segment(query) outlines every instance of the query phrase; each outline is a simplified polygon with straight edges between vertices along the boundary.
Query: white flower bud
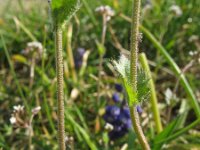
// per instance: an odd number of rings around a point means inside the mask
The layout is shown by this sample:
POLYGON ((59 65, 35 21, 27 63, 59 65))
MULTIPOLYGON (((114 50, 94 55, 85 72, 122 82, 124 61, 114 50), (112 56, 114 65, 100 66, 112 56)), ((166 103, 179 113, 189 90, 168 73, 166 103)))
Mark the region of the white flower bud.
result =
POLYGON ((13 106, 14 111, 23 111, 24 110, 24 106, 19 105, 17 106, 13 106))
POLYGON ((33 116, 34 115, 38 114, 41 109, 41 107, 39 106, 32 109, 33 116))

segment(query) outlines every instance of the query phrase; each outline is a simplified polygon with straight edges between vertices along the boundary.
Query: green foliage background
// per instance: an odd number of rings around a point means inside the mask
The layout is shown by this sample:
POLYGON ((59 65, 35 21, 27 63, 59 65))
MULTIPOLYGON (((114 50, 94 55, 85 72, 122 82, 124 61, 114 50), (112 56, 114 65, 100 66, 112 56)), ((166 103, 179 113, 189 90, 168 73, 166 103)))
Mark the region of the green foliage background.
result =
MULTIPOLYGON (((28 1, 20 0, 16 1, 8 0, 4 2, 0 1, 0 35, 3 37, 9 57, 6 56, 2 38, 0 42, 0 148, 7 150, 12 149, 27 149, 28 145, 27 137, 25 129, 17 129, 13 128, 9 121, 13 106, 19 104, 24 105, 23 100, 23 96, 28 104, 29 110, 39 105, 43 108, 40 113, 33 121, 34 134, 32 142, 36 150, 51 149, 58 149, 57 145, 56 132, 57 127, 56 118, 56 104, 55 63, 54 36, 51 30, 49 7, 47 1, 34 0, 28 1), (30 67, 28 58, 23 57, 22 50, 26 48, 27 43, 36 40, 42 43, 46 53, 36 65, 34 83, 31 89, 29 87, 29 71, 30 67)), ((74 138, 74 150, 87 149, 96 147, 99 149, 120 149, 125 143, 129 143, 130 149, 139 149, 134 132, 130 131, 127 135, 111 144, 107 139, 107 132, 103 130, 105 123, 102 118, 101 113, 109 102, 110 96, 114 91, 114 84, 118 82, 116 72, 110 71, 109 65, 110 59, 117 59, 120 53, 109 30, 107 32, 105 45, 106 51, 103 66, 106 75, 102 80, 101 100, 98 104, 95 97, 97 84, 96 79, 98 72, 98 47, 96 43, 101 38, 102 22, 102 18, 95 13, 95 8, 101 5, 110 5, 115 11, 115 15, 108 24, 113 29, 118 40, 124 49, 129 49, 130 29, 130 23, 123 18, 120 14, 131 17, 131 0, 81 0, 81 8, 71 20, 70 22, 73 26, 73 33, 71 47, 75 56, 77 47, 82 47, 90 51, 86 69, 82 76, 78 78, 78 83, 73 82, 71 74, 65 76, 65 94, 66 100, 69 99, 72 90, 76 88, 80 93, 76 100, 69 104, 66 102, 66 135, 74 138), (97 125, 101 126, 99 132, 94 132, 97 125), (101 139, 104 144, 98 143, 101 139)), ((142 115, 142 122, 149 118, 148 123, 143 126, 145 134, 152 145, 160 146, 160 142, 167 145, 164 149, 179 149, 188 150, 194 148, 199 149, 200 145, 199 119, 197 119, 183 88, 179 83, 179 78, 175 77, 174 73, 164 57, 154 46, 144 34, 143 39, 140 45, 140 51, 146 53, 151 65, 152 75, 156 85, 156 90, 159 102, 162 123, 164 127, 164 131, 161 135, 154 132, 154 123, 151 117, 152 111, 148 103, 144 102, 142 106, 144 110, 144 118, 142 115), (175 92, 176 99, 167 104, 166 100, 165 92, 168 87, 175 92), (176 133, 182 133, 169 140, 176 133)), ((155 37, 172 57, 181 69, 185 68, 189 64, 191 60, 195 61, 189 69, 184 73, 188 80, 199 104, 200 71, 198 59, 188 54, 191 51, 200 51, 200 40, 194 41, 189 40, 193 36, 200 37, 200 26, 199 19, 200 17, 199 0, 192 0, 188 1, 178 0, 152 0, 152 5, 149 10, 146 1, 144 0, 142 6, 142 13, 141 22, 155 37), (171 5, 178 5, 182 11, 182 15, 179 17, 175 16, 170 10, 171 5)), ((52 1, 53 18, 57 14, 61 14, 60 18, 56 18, 55 22, 60 23, 69 18, 65 17, 72 10, 59 5, 58 1, 52 1)), ((69 64, 69 59, 66 51, 67 41, 67 30, 64 30, 64 58, 65 64, 69 64)), ((76 1, 68 0, 58 0, 62 3, 72 4, 73 11, 78 5, 74 5, 76 1)), ((79 69, 75 72, 79 75, 79 69)))

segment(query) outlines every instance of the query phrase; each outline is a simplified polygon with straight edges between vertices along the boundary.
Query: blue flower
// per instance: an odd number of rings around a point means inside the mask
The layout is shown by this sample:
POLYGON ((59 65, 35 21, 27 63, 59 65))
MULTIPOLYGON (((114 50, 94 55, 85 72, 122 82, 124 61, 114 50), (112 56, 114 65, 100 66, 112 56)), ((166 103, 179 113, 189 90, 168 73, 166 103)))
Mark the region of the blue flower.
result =
POLYGON ((122 92, 123 90, 123 86, 120 84, 115 84, 115 88, 118 92, 122 92))
POLYGON ((125 135, 132 126, 130 115, 129 108, 126 106, 121 106, 121 108, 117 106, 113 105, 108 105, 110 106, 106 106, 106 108, 104 116, 104 120, 108 123, 110 123, 114 127, 112 131, 109 132, 109 135, 110 139, 114 140, 121 137, 125 135))
POLYGON ((141 114, 143 111, 141 107, 142 106, 137 105, 136 108, 138 113, 141 114))
POLYGON ((120 101, 120 97, 118 93, 114 93, 112 96, 113 101, 115 102, 119 102, 120 101))

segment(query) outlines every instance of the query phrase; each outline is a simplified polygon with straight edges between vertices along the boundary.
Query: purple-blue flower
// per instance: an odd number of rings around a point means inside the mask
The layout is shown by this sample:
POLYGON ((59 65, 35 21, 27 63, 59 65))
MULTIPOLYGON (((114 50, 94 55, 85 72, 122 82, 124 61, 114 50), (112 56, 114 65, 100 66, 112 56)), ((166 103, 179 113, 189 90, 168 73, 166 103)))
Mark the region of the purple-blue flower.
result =
POLYGON ((109 132, 109 138, 113 140, 121 137, 125 135, 132 126, 130 115, 130 114, 129 110, 127 106, 123 106, 119 107, 115 105, 107 105, 106 108, 104 116, 103 116, 105 121, 108 123, 110 123, 114 127, 112 131, 109 132))
POLYGON ((115 88, 118 92, 122 92, 123 90, 123 86, 120 84, 115 84, 115 88))
POLYGON ((137 105, 136 108, 138 113, 141 114, 143 111, 141 107, 142 106, 137 105))
POLYGON ((120 97, 118 93, 114 93, 112 96, 113 101, 115 102, 119 102, 120 101, 120 97))

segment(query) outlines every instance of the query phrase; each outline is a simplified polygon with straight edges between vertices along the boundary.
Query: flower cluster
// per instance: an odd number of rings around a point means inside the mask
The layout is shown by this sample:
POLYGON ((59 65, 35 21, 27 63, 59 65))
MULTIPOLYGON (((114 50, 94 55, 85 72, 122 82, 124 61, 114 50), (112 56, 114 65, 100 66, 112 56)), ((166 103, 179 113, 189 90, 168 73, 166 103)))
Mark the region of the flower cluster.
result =
POLYGON ((125 135, 131 127, 131 122, 129 110, 127 106, 122 106, 121 108, 117 106, 113 105, 110 105, 106 107, 106 112, 104 116, 104 119, 105 121, 113 126, 113 130, 109 132, 109 138, 113 140, 121 137, 125 135))
MULTIPOLYGON (((118 92, 114 92, 112 96, 112 100, 114 103, 114 105, 107 105, 105 109, 105 113, 103 117, 106 122, 105 129, 109 131, 109 136, 111 140, 115 140, 116 139, 124 136, 129 130, 132 126, 131 118, 129 108, 125 100, 122 99, 123 95, 123 89, 122 85, 118 84, 115 84, 115 90, 118 92)), ((142 113, 142 109, 138 104, 137 108, 137 112, 140 114, 142 113)))
POLYGON ((131 122, 129 110, 127 106, 125 105, 123 100, 121 100, 120 96, 121 92, 122 94, 123 88, 120 84, 116 84, 115 87, 115 88, 117 92, 113 93, 112 98, 113 103, 114 101, 114 105, 110 105, 106 106, 105 110, 104 119, 106 122, 106 126, 110 125, 109 126, 111 130, 109 130, 109 135, 110 139, 114 140, 115 139, 119 138, 125 135, 131 127, 131 122), (110 127, 111 125, 112 127, 112 128, 110 127))
POLYGON ((22 53, 29 56, 30 55, 38 54, 37 55, 37 57, 42 55, 43 51, 43 47, 41 43, 36 41, 32 42, 27 43, 27 45, 25 49, 25 50, 22 51, 22 53))
POLYGON ((95 11, 106 17, 106 21, 109 21, 110 20, 112 16, 114 16, 115 13, 113 9, 112 11, 112 8, 109 6, 99 6, 101 7, 97 7, 95 11))
POLYGON ((17 106, 13 106, 13 113, 11 115, 10 121, 13 126, 14 124, 14 128, 15 127, 27 128, 29 125, 29 123, 27 119, 26 118, 26 113, 24 109, 24 106, 19 105, 17 106))
POLYGON ((17 106, 13 106, 13 113, 11 115, 10 122, 14 127, 19 128, 29 128, 32 122, 33 117, 38 114, 41 108, 40 106, 36 107, 32 109, 32 113, 31 117, 29 117, 24 109, 24 106, 19 105, 17 106))

